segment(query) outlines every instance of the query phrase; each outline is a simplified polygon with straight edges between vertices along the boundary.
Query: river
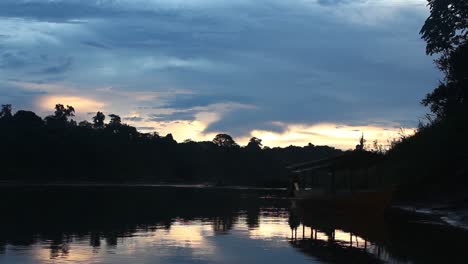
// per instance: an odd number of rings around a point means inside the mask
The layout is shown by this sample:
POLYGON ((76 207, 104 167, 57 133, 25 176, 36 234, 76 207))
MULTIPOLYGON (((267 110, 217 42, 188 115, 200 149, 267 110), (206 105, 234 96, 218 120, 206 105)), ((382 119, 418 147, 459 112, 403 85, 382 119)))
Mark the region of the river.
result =
POLYGON ((468 263, 468 232, 437 223, 425 218, 404 216, 370 217, 324 216, 301 210, 286 199, 284 190, 238 188, 221 188, 194 186, 85 186, 8 186, 0 187, 1 210, 0 227, 0 263, 204 263, 413 263, 468 263))

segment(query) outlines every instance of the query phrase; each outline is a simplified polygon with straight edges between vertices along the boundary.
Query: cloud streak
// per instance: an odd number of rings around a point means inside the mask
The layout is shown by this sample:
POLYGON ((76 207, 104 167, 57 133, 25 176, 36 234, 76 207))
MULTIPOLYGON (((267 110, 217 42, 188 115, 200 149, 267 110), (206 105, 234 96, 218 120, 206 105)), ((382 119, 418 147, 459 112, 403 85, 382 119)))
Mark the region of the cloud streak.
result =
MULTIPOLYGON (((420 98, 435 86, 439 77, 430 57, 424 55, 424 43, 419 39, 418 32, 427 14, 424 0, 361 1, 335 0, 249 1, 245 0, 227 1, 196 0, 192 1, 141 0, 59 1, 36 0, 24 1, 4 0, 0 2, 0 94, 9 94, 1 98, 7 103, 12 102, 18 107, 36 107, 39 112, 45 110, 37 104, 45 96, 56 99, 73 98, 87 99, 101 104, 89 104, 85 111, 105 111, 119 114, 139 127, 151 127, 165 132, 174 127, 176 136, 204 139, 209 135, 220 132, 230 133, 239 138, 250 136, 253 131, 267 131, 288 138, 285 134, 291 126, 300 124, 307 127, 325 123, 353 126, 370 126, 378 122, 381 128, 396 123, 413 128, 425 111, 419 104, 420 98)), ((47 104, 61 103, 48 100, 47 104)))

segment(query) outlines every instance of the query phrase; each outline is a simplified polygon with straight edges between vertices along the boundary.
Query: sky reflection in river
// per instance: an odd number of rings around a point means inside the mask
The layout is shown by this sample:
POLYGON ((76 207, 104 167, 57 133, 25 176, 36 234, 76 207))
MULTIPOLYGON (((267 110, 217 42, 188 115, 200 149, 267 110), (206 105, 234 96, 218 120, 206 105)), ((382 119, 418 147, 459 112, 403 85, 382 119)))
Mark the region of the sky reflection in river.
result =
POLYGON ((135 233, 113 240, 109 240, 103 237, 98 240, 90 235, 81 237, 76 236, 68 237, 58 244, 53 241, 42 241, 27 248, 23 246, 7 246, 4 254, 0 256, 0 262, 11 263, 68 263, 191 263, 257 263, 265 261, 272 263, 285 263, 292 257, 301 263, 309 263, 312 259, 297 253, 287 243, 290 233, 290 228, 287 222, 287 216, 267 217, 261 216, 258 227, 249 228, 246 222, 247 218, 240 216, 230 230, 225 230, 218 221, 206 220, 190 220, 178 219, 167 229, 163 226, 155 226, 143 229, 138 229, 135 233))
POLYGON ((291 205, 281 190, 268 190, 156 187, 94 187, 84 186, 78 187, 50 186, 22 188, 14 187, 2 188, 0 199, 8 202, 0 204, 2 215, 0 222, 0 263, 217 263, 348 263, 351 258, 356 263, 439 263, 444 260, 453 263, 463 263, 467 256, 462 248, 468 241, 466 232, 439 226, 420 224, 417 220, 380 219, 337 217, 330 218, 312 214, 291 205))

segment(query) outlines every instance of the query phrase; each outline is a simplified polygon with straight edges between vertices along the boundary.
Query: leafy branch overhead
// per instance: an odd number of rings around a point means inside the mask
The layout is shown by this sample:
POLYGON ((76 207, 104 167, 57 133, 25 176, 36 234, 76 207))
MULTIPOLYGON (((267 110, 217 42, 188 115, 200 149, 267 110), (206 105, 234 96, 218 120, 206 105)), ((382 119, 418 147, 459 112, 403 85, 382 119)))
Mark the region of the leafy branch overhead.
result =
POLYGON ((462 116, 468 113, 467 99, 468 95, 468 1, 464 0, 428 0, 428 5, 430 9, 430 15, 425 22, 420 32, 421 36, 426 42, 426 53, 429 55, 436 55, 440 56, 435 60, 436 65, 444 74, 444 80, 440 82, 438 86, 422 100, 422 104, 429 107, 432 112, 437 116, 439 120, 448 117, 461 114, 462 116))

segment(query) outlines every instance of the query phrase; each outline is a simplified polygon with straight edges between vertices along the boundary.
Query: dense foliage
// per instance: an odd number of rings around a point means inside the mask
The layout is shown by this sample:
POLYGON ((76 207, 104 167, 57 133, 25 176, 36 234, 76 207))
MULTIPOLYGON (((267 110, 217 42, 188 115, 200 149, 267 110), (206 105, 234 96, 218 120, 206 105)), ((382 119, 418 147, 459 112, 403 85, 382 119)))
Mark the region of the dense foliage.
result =
POLYGON ((429 106, 432 112, 436 115, 438 119, 442 119, 448 116, 461 115, 465 117, 468 113, 468 105, 467 101, 468 93, 468 1, 464 0, 428 0, 428 4, 431 12, 421 30, 422 38, 427 42, 426 51, 427 55, 439 55, 439 57, 435 62, 438 67, 445 75, 444 79, 435 90, 428 94, 422 102, 425 106, 429 106))
POLYGON ((428 55, 438 55, 435 63, 445 76, 439 84, 422 102, 424 106, 429 106, 432 113, 427 115, 427 120, 421 123, 414 136, 404 137, 387 152, 385 167, 387 173, 406 186, 406 194, 415 195, 425 194, 427 198, 432 199, 449 194, 462 196, 466 199, 466 188, 468 184, 468 142, 465 137, 468 133, 468 12, 468 0, 428 0, 430 14, 421 30, 422 38, 427 42, 426 51, 428 55))
POLYGON ((252 138, 247 147, 241 147, 228 134, 219 134, 210 142, 194 142, 189 140, 178 144, 170 134, 161 137, 156 133, 140 133, 133 127, 122 123, 119 116, 111 114, 109 123, 105 124, 105 115, 98 111, 91 122, 83 121, 78 124, 72 119, 74 112, 73 107, 57 104, 55 113, 43 119, 32 112, 21 110, 13 114, 11 105, 4 105, 0 114, 0 165, 2 169, 0 180, 36 182, 56 181, 65 182, 81 182, 85 181, 100 182, 208 182, 218 184, 233 184, 286 186, 288 179, 285 168, 288 164, 333 156, 341 153, 341 151, 328 146, 316 146, 277 148, 262 148, 260 139, 252 138))

